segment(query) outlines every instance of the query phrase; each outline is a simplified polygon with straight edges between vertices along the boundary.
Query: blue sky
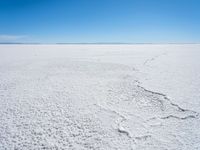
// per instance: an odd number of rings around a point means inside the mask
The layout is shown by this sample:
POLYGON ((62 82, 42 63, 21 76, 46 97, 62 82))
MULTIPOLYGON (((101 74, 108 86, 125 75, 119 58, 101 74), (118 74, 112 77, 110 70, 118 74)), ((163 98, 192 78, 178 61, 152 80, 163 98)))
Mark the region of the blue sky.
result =
POLYGON ((121 42, 142 43, 151 42, 156 43, 163 42, 161 43, 170 42, 200 42, 200 0, 0 0, 0 42, 37 42, 46 43, 69 42, 121 42))

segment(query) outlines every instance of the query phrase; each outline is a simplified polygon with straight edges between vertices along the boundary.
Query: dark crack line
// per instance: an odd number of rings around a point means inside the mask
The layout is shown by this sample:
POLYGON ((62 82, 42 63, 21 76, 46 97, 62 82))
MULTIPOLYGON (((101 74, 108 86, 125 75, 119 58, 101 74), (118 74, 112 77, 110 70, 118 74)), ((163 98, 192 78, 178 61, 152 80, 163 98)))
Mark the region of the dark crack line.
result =
MULTIPOLYGON (((136 86, 139 88, 140 88, 146 92, 148 92, 154 95, 158 95, 164 97, 164 95, 160 93, 151 91, 146 89, 143 87, 139 85, 136 86)), ((161 107, 160 107, 163 112, 164 110, 164 104, 162 100, 158 99, 157 100, 161 105, 161 107)), ((137 83, 139 83, 138 81, 137 83)))
POLYGON ((124 120, 121 120, 118 124, 117 131, 122 134, 124 134, 129 138, 132 140, 132 137, 129 132, 122 128, 124 127, 121 127, 121 124, 125 121, 127 120, 122 119, 124 120))
MULTIPOLYGON (((193 115, 195 118, 199 116, 199 113, 195 111, 187 109, 181 107, 177 104, 173 103, 166 95, 162 93, 156 92, 149 90, 148 90, 145 88, 139 85, 137 85, 137 86, 147 92, 157 95, 161 96, 170 103, 171 106, 175 107, 178 111, 183 112, 189 112, 194 114, 196 115, 193 115)), ((138 80, 137 83, 140 83, 138 80)))
POLYGON ((137 140, 148 140, 146 139, 153 137, 150 135, 146 135, 142 136, 138 136, 134 138, 137 140))
POLYGON ((161 117, 154 117, 147 120, 147 122, 153 120, 159 119, 163 120, 167 119, 171 119, 184 120, 190 119, 194 119, 197 117, 194 115, 189 115, 184 117, 180 117, 175 115, 167 115, 169 116, 161 117))
POLYGON ((177 104, 174 103, 166 96, 163 98, 168 101, 170 104, 171 105, 179 110, 179 111, 184 112, 189 112, 195 114, 195 118, 199 116, 199 113, 195 111, 187 109, 181 107, 177 104))
POLYGON ((162 119, 168 119, 172 118, 176 119, 183 120, 195 118, 197 117, 193 115, 189 115, 185 117, 179 117, 174 115, 170 115, 168 116, 159 118, 162 119))

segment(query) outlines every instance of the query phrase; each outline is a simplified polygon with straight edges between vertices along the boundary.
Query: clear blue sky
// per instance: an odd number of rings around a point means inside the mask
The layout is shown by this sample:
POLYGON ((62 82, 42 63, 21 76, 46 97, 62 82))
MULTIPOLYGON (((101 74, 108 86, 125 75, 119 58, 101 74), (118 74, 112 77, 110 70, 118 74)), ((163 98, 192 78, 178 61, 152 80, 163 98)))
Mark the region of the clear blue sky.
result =
POLYGON ((45 43, 66 42, 143 42, 200 42, 200 0, 0 0, 0 42, 41 42, 45 43))

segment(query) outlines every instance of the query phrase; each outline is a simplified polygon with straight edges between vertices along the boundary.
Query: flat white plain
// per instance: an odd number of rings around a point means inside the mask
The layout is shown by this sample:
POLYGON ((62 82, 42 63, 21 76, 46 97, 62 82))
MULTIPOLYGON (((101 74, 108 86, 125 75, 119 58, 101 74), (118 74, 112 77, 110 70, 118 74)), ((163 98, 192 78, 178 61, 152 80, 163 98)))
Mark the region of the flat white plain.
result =
POLYGON ((121 149, 151 150, 170 149, 182 150, 191 149, 200 149, 200 121, 199 117, 200 109, 200 45, 196 44, 184 44, 182 45, 174 44, 114 45, 89 45, 0 45, 0 149, 121 149))

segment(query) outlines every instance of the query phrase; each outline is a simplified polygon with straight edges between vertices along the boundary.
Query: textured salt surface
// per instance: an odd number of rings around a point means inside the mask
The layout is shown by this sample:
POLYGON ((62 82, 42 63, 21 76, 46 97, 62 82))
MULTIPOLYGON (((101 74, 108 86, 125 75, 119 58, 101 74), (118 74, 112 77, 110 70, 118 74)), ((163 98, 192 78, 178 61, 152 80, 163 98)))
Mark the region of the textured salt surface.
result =
POLYGON ((148 149, 181 149, 200 149, 200 128, 199 109, 200 105, 199 96, 199 81, 198 59, 200 58, 199 45, 66 45, 5 45, 0 47, 0 149, 127 149, 135 149, 139 150, 148 149))

